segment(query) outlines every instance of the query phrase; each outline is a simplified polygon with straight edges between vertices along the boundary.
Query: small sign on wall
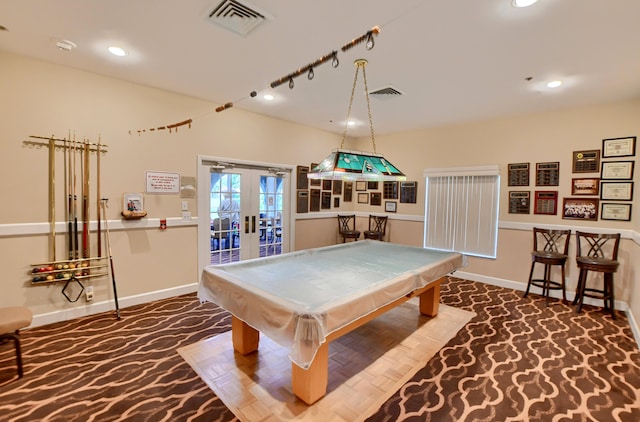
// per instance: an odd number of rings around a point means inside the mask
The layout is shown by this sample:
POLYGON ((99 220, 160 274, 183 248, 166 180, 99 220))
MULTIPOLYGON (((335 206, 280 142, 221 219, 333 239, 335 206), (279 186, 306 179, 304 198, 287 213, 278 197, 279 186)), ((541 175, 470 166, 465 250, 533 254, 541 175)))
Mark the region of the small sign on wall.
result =
POLYGON ((176 194, 180 193, 180 173, 174 173, 162 172, 146 171, 146 193, 155 194, 176 194))

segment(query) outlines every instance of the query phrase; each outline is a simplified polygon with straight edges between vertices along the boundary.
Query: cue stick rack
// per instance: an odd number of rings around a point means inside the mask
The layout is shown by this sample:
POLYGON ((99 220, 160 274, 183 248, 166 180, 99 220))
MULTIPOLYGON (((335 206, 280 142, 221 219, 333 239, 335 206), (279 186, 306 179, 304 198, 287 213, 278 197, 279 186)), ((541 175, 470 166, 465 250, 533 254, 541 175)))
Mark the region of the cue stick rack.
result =
POLYGON ((61 282, 65 283, 62 293, 69 302, 76 302, 85 290, 81 280, 85 280, 107 276, 107 257, 102 251, 101 227, 100 166, 100 157, 106 153, 108 145, 100 143, 92 143, 87 140, 77 141, 70 137, 61 139, 55 137, 29 136, 36 140, 22 141, 25 145, 41 148, 48 147, 49 217, 50 228, 49 243, 49 261, 30 264, 31 285, 56 283, 61 282), (56 178, 55 165, 57 151, 64 154, 64 204, 66 223, 65 237, 67 241, 67 251, 61 259, 56 251, 56 178), (92 195, 92 189, 97 197, 95 204, 95 212, 97 216, 97 240, 98 250, 96 256, 91 256, 91 237, 90 222, 92 195), (91 156, 95 156, 95 173, 97 177, 93 184, 94 191, 91 187, 91 156), (79 290, 79 293, 69 296, 67 289, 71 292, 79 290), (77 217, 81 217, 79 226, 77 217), (81 213, 77 212, 81 207, 81 213))

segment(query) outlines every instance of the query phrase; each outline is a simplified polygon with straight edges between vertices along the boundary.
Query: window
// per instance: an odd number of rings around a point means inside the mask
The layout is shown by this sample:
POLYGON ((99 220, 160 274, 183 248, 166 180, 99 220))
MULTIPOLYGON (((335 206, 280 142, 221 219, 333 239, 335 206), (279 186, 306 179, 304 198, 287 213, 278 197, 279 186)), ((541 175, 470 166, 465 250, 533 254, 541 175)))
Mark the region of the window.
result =
POLYGON ((466 254, 492 258, 496 258, 499 202, 499 175, 498 166, 481 166, 483 167, 425 169, 426 185, 425 223, 424 246, 428 248, 460 252, 466 254))

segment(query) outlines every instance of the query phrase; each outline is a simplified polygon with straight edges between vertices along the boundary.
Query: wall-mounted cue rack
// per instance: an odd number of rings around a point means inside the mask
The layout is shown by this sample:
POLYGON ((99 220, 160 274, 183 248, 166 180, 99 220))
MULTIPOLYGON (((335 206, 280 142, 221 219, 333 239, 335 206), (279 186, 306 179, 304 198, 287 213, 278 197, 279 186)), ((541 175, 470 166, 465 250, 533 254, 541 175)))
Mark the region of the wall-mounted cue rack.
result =
POLYGON ((84 288, 80 280, 107 276, 107 256, 103 256, 101 234, 101 223, 100 160, 102 155, 106 154, 108 146, 100 142, 92 143, 87 140, 77 141, 70 136, 62 139, 54 137, 29 136, 35 140, 23 141, 24 144, 48 148, 48 214, 50 226, 49 243, 49 261, 30 265, 31 282, 33 285, 60 282, 65 282, 62 294, 72 303, 78 300, 84 288), (56 214, 58 206, 56 202, 56 194, 59 184, 60 177, 56 178, 56 153, 62 153, 64 164, 64 210, 66 231, 65 236, 67 248, 63 254, 56 251, 56 214), (92 257, 91 248, 90 216, 93 202, 97 219, 97 251, 92 257), (72 284, 76 284, 80 291, 75 298, 69 296, 68 290, 75 290, 72 284), (95 165, 96 181, 91 181, 91 165, 95 165), (95 163, 91 164, 94 157, 95 163))

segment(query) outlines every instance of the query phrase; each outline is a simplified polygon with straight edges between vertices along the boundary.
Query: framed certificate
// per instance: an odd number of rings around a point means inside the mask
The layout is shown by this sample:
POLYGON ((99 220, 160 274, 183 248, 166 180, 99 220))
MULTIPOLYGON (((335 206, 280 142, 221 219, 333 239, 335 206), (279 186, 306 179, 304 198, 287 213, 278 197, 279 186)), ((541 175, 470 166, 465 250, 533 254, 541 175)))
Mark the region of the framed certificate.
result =
POLYGON ((614 200, 631 201, 633 197, 633 182, 601 182, 601 188, 600 199, 605 200, 614 200))
POLYGON ((635 149, 636 137, 627 137, 625 138, 617 138, 603 139, 603 144, 602 148, 603 154, 603 158, 612 157, 616 157, 635 156, 635 149))
POLYGON ((356 181, 356 191, 366 191, 367 187, 367 182, 365 181, 356 181))
POLYGON ((603 162, 602 164, 601 179, 618 179, 629 180, 633 178, 634 161, 611 161, 609 162, 603 162))
POLYGON ((369 203, 369 194, 367 193, 358 193, 358 203, 362 204, 366 204, 369 203))
POLYGON ((395 213, 397 208, 397 202, 393 201, 385 201, 385 211, 388 212, 395 213))
POLYGON ((631 221, 631 204, 617 203, 601 203, 601 219, 606 220, 631 221))

